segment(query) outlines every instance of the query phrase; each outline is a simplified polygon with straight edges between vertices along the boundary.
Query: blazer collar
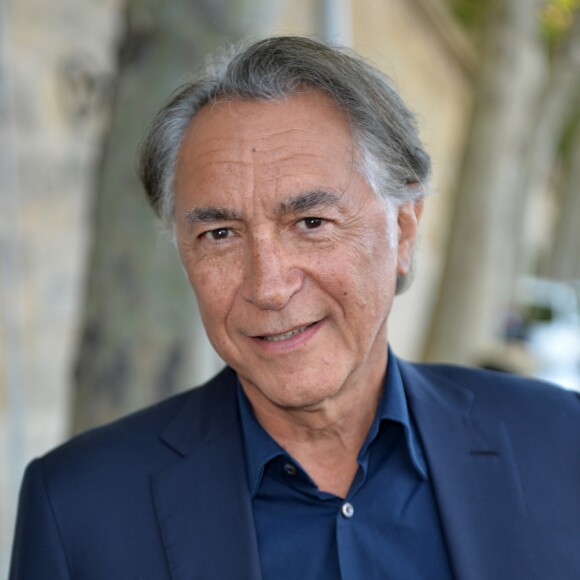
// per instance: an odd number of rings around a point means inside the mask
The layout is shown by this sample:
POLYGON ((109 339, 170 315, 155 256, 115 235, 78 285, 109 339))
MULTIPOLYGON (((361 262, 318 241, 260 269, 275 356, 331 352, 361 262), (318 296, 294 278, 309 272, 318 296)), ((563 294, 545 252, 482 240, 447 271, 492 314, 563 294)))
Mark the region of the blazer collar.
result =
POLYGON ((160 436, 179 456, 174 462, 152 474, 151 483, 156 511, 171 573, 172 580, 230 578, 246 578, 259 579, 261 574, 251 501, 247 484, 243 447, 241 439, 235 395, 235 375, 231 369, 226 369, 205 386, 193 391, 179 413, 160 436))
POLYGON ((474 416, 475 397, 468 385, 459 385, 446 379, 444 372, 403 362, 398 360, 412 413, 415 418, 424 447, 450 556, 456 577, 465 580, 476 580, 524 578, 531 579, 536 577, 528 532, 529 527, 521 482, 512 450, 507 425, 487 418, 474 416))

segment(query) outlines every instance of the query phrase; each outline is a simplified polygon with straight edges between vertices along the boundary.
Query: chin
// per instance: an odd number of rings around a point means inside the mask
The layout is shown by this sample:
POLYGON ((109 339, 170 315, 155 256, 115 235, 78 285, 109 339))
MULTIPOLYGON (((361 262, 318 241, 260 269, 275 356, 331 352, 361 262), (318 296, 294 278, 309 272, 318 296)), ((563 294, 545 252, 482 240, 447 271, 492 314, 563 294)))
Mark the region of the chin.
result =
POLYGON ((278 377, 273 380, 271 374, 266 381, 259 380, 252 381, 254 387, 263 396, 278 407, 290 409, 315 409, 326 401, 336 396, 340 391, 344 381, 337 377, 322 376, 319 372, 308 376, 278 377))

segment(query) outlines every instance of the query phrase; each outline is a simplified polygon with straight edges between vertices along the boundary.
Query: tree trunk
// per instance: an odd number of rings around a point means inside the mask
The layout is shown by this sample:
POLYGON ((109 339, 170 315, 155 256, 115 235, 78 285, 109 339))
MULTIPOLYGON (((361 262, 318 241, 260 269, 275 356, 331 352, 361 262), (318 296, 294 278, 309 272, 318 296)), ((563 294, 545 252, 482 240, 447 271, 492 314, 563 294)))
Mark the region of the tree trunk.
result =
POLYGON ((459 363, 477 363, 493 342, 503 309, 507 306, 514 275, 517 240, 513 235, 525 189, 526 161, 528 157, 531 122, 536 116, 547 70, 547 64, 539 35, 536 0, 494 0, 491 4, 473 114, 463 167, 458 182, 455 210, 446 263, 437 304, 425 348, 424 359, 429 360, 442 360, 459 363))
MULTIPOLYGON (((530 119, 530 125, 535 127, 530 136, 531 147, 526 178, 526 198, 522 204, 523 210, 546 206, 541 200, 550 198, 553 187, 551 183, 555 167, 558 166, 561 153, 562 140, 577 113, 580 94, 580 10, 576 10, 573 23, 553 60, 550 77, 544 88, 540 109, 537 115, 535 124, 530 119), (536 203, 540 199, 540 206, 536 203)), ((545 244, 537 231, 537 220, 524 218, 514 224, 519 232, 518 274, 525 275, 538 272, 550 275, 550 267, 542 269, 542 259, 545 255, 545 244)), ((544 225, 549 236, 552 230, 548 217, 543 217, 544 225)))
POLYGON ((76 432, 112 419, 191 385, 203 374, 208 375, 216 368, 219 360, 205 339, 192 293, 178 262, 177 254, 168 235, 161 235, 136 177, 135 162, 137 148, 154 114, 186 76, 202 63, 207 53, 229 41, 237 41, 256 20, 258 0, 239 0, 235 2, 200 0, 130 0, 126 7, 126 32, 119 53, 119 73, 113 105, 111 126, 104 148, 92 218, 93 245, 88 268, 84 318, 73 394, 72 431, 76 432))
POLYGON ((560 216, 558 224, 552 256, 550 273, 554 278, 562 280, 580 280, 580 120, 577 120, 575 130, 570 145, 570 155, 564 173, 561 190, 562 198, 560 216))

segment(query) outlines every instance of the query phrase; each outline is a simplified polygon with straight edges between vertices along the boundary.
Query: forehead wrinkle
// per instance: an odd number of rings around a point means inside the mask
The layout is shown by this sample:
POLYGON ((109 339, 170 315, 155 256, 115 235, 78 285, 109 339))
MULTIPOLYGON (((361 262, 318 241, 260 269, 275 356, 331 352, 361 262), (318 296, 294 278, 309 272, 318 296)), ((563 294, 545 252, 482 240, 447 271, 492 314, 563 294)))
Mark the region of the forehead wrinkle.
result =
MULTIPOLYGON (((312 134, 313 126, 306 127, 294 126, 289 128, 269 128, 258 135, 252 136, 248 138, 242 138, 241 142, 248 145, 253 144, 253 151, 263 153, 263 152, 284 151, 288 150, 288 157, 304 155, 310 157, 310 153, 302 153, 301 149, 296 149, 296 143, 320 145, 320 138, 318 134, 312 134), (281 138, 281 142, 272 146, 269 142, 272 138, 276 139, 281 138)), ((354 150, 354 143, 351 135, 348 133, 345 135, 344 150, 340 143, 341 139, 334 143, 334 147, 339 147, 345 154, 352 155, 354 150)), ((319 129, 324 133, 325 125, 322 123, 319 129)))
MULTIPOLYGON (((252 162, 252 158, 250 154, 241 155, 245 149, 239 150, 232 150, 231 148, 217 145, 210 148, 206 146, 195 154, 198 161, 204 161, 208 156, 211 160, 211 164, 235 163, 238 164, 249 164, 252 162)), ((221 141, 228 142, 225 139, 221 141)))
POLYGON ((266 140, 271 138, 286 137, 295 133, 310 135, 310 128, 305 128, 298 126, 294 126, 288 127, 265 127, 263 131, 258 135, 250 137, 248 140, 253 140, 255 137, 259 140, 266 140))

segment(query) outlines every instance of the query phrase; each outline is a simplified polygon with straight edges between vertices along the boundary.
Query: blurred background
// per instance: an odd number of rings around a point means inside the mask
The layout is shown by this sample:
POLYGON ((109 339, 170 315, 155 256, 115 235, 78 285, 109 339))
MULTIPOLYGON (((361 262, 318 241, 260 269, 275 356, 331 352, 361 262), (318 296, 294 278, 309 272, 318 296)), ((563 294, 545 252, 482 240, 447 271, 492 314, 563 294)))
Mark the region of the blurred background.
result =
POLYGON ((79 431, 107 421, 207 379, 222 365, 205 338, 194 302, 169 238, 156 224, 135 176, 136 150, 154 113, 211 51, 243 38, 279 34, 310 35, 350 46, 389 75, 417 116, 425 144, 433 156, 434 174, 417 255, 415 284, 397 300, 390 322, 390 342, 399 355, 410 359, 449 361, 535 375, 580 391, 580 0, 164 0, 0 0, 0 577, 7 569, 18 489, 25 463, 79 431))

